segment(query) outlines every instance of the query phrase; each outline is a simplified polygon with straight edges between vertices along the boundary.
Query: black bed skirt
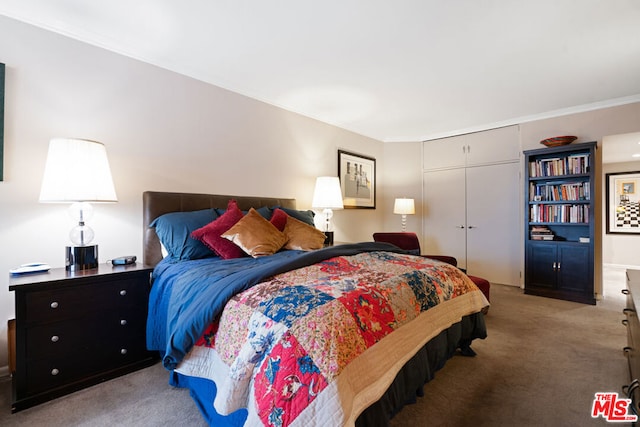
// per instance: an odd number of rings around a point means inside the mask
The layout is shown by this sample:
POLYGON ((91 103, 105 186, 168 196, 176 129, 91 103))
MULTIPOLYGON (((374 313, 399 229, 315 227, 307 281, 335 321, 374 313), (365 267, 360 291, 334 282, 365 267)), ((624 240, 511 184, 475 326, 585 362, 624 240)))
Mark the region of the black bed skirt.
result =
POLYGON ((357 419, 355 425, 359 427, 385 427, 389 425, 389 420, 403 408, 406 404, 415 403, 417 397, 424 395, 423 387, 426 383, 434 378, 436 372, 444 366, 447 360, 453 356, 459 348, 467 349, 474 339, 483 339, 487 336, 483 313, 478 313, 463 317, 462 321, 451 326, 432 339, 412 358, 405 364, 381 399, 366 409, 357 419))

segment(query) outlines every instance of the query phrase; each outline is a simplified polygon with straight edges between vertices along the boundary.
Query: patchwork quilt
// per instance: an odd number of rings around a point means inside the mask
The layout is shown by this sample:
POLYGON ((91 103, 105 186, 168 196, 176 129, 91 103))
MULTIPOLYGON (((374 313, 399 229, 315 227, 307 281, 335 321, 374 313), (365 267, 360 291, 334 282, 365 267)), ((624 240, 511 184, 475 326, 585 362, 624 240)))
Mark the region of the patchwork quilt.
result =
POLYGON ((352 255, 335 256, 307 266, 275 275, 233 296, 217 319, 211 322, 184 359, 177 364, 176 373, 213 380, 217 387, 215 410, 221 414, 230 414, 244 407, 249 411, 244 425, 285 426, 349 425, 361 411, 381 396, 402 366, 427 341, 465 316, 478 311, 489 303, 467 275, 451 265, 427 258, 385 251, 371 251, 352 255))

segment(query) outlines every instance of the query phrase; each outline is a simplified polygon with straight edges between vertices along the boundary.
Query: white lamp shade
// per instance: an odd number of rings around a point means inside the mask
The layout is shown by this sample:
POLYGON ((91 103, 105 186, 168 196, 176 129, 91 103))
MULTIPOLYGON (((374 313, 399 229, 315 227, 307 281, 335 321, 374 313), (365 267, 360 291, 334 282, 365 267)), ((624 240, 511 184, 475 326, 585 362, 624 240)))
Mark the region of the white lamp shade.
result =
POLYGON ((396 198, 394 205, 394 214, 405 214, 403 215, 411 214, 415 214, 415 208, 414 199, 410 198, 396 198))
POLYGON ((344 209, 339 179, 338 177, 333 177, 326 176, 317 178, 312 203, 312 208, 329 209, 344 209))
POLYGON ((116 202, 117 198, 109 165, 106 150, 103 144, 98 142, 80 139, 55 138, 50 141, 39 201, 44 202, 116 202))

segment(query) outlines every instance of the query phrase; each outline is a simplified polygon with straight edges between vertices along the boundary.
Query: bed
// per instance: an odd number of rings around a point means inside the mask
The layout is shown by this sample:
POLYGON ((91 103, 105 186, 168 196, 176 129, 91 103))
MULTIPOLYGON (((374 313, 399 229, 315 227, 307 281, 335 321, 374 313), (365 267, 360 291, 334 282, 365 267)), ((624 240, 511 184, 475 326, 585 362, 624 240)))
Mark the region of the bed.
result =
POLYGON ((370 242, 323 247, 315 230, 311 211, 297 210, 295 199, 182 193, 148 192, 143 193, 144 264, 154 267, 147 327, 147 347, 158 351, 172 386, 188 388, 203 416, 210 425, 326 426, 331 425, 385 426, 397 411, 423 394, 423 387, 456 351, 472 356, 471 341, 487 337, 482 310, 489 302, 461 270, 437 260, 411 255, 390 244, 370 242), (227 247, 217 246, 220 240, 238 253, 227 258, 227 247))

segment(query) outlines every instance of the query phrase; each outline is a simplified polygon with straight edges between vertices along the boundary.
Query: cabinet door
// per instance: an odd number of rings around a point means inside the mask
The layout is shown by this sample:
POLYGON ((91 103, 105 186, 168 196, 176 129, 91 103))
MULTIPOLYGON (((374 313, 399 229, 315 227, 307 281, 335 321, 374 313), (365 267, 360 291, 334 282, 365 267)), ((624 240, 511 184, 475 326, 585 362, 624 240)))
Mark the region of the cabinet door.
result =
POLYGON ((508 163, 495 165, 466 168, 467 250, 467 273, 485 278, 491 282, 518 286, 520 282, 520 273, 522 265, 523 253, 521 242, 520 188, 519 163, 508 163))
POLYGON ((555 269, 557 257, 557 245, 554 243, 545 243, 531 242, 527 245, 526 286, 548 288, 550 289, 555 288, 556 280, 556 269, 555 269))
POLYGON ((425 172, 423 177, 424 199, 423 223, 424 225, 422 254, 448 255, 456 257, 459 268, 466 268, 466 223, 465 218, 466 214, 465 199, 465 172, 464 168, 425 172))
POLYGON ((466 166, 494 164, 501 162, 507 162, 519 160, 520 156, 519 139, 519 126, 511 126, 507 127, 495 129, 465 135, 466 166))
POLYGON ((562 290, 585 293, 591 291, 592 287, 592 281, 591 276, 592 266, 590 254, 590 248, 588 244, 577 244, 573 245, 561 245, 558 250, 558 288, 562 290))
POLYGON ((423 142, 423 170, 445 169, 456 167, 465 167, 465 152, 466 148, 465 135, 423 142))
POLYGON ((520 157, 519 126, 506 127, 424 142, 423 147, 423 170, 430 170, 443 169, 469 166, 476 166, 518 161, 520 157))

